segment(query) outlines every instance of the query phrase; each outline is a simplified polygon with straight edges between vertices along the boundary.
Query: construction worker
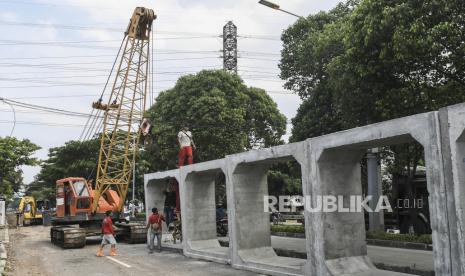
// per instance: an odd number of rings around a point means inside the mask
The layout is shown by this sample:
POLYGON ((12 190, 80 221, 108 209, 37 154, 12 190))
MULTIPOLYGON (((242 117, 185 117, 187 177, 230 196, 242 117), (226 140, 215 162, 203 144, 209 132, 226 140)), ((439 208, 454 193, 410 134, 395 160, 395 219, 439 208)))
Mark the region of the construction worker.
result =
POLYGON ((180 149, 179 153, 178 166, 179 167, 183 166, 186 158, 187 158, 188 165, 189 164, 193 164, 193 151, 196 147, 193 140, 192 135, 192 133, 190 132, 188 127, 183 127, 183 128, 178 134, 177 139, 178 137, 178 142, 180 149))
POLYGON ((169 185, 164 193, 165 197, 164 212, 167 226, 169 227, 170 223, 174 221, 174 217, 175 213, 174 211, 176 207, 177 195, 175 188, 175 184, 174 184, 172 179, 170 179, 169 185))
POLYGON ((154 242, 155 236, 157 239, 157 243, 158 251, 161 252, 162 227, 162 224, 165 219, 163 216, 158 213, 158 209, 154 207, 153 209, 152 207, 152 213, 149 218, 147 224, 146 228, 150 231, 150 240, 149 247, 150 251, 148 252, 152 255, 154 247, 154 242))
POLYGON ((109 256, 116 256, 116 243, 115 234, 111 217, 112 212, 109 210, 107 211, 106 211, 104 220, 102 222, 102 233, 103 235, 101 245, 100 245, 96 255, 99 257, 103 257, 104 256, 103 249, 106 244, 110 244, 111 246, 110 252, 109 256))

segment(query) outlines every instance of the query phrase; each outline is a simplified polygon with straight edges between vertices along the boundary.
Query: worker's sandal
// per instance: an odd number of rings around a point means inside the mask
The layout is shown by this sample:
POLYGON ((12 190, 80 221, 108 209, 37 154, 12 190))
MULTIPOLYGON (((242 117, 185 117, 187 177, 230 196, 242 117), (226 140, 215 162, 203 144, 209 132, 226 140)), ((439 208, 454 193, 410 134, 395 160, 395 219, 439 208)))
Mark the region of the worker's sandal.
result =
POLYGON ((97 257, 103 257, 104 256, 103 251, 103 249, 101 248, 99 248, 96 254, 97 257))
POLYGON ((110 252, 110 256, 116 256, 117 255, 116 252, 116 248, 111 248, 110 252))

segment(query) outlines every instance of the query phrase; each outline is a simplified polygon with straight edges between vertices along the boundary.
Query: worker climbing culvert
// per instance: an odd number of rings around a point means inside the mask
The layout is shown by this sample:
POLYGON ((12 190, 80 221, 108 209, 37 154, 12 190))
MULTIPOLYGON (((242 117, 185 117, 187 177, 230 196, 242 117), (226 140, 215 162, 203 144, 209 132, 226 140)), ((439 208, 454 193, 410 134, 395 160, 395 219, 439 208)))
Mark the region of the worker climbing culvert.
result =
POLYGON ((193 152, 196 148, 193 138, 192 132, 191 132, 187 126, 186 126, 182 128, 182 130, 178 132, 177 138, 180 149, 179 148, 178 163, 178 167, 184 166, 184 164, 187 157, 187 161, 188 165, 193 164, 193 152))

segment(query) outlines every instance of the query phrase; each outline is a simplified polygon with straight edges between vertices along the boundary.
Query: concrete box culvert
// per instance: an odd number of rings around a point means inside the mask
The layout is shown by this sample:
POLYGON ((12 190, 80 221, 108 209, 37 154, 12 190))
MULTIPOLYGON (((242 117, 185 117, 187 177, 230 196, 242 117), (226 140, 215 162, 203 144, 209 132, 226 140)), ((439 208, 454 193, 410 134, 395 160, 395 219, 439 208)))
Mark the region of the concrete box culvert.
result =
MULTIPOLYGON (((296 159, 301 165, 303 195, 313 197, 330 193, 360 194, 359 157, 369 148, 409 142, 414 140, 419 142, 424 148, 425 153, 427 184, 433 236, 433 250, 435 274, 439 276, 454 275, 465 275, 465 195, 465 175, 464 170, 465 156, 465 124, 464 120, 465 104, 443 108, 438 112, 425 113, 348 130, 310 139, 302 142, 242 153, 228 156, 224 159, 212 161, 207 165, 197 164, 170 171, 146 175, 145 183, 147 214, 151 207, 150 203, 162 205, 163 198, 152 195, 160 192, 158 187, 166 177, 175 177, 180 184, 181 204, 183 211, 188 205, 188 183, 197 186, 210 182, 210 173, 221 168, 226 176, 230 244, 229 253, 231 263, 235 268, 273 275, 402 275, 394 272, 376 270, 371 261, 366 255, 365 231, 360 224, 364 218, 356 215, 347 217, 336 214, 329 215, 322 213, 305 211, 305 225, 307 260, 299 263, 283 262, 277 259, 268 239, 269 228, 256 212, 247 212, 243 205, 245 200, 263 200, 262 195, 266 192, 264 175, 269 161, 296 159), (247 232, 239 224, 253 224, 255 230, 247 232), (186 176, 195 170, 191 177, 186 176), (213 165, 217 162, 223 165, 213 165)), ((190 240, 205 243, 211 240, 211 228, 198 237, 185 228, 187 217, 183 215, 183 233, 192 234, 190 240)), ((224 258, 214 259, 215 255, 196 255, 194 251, 190 256, 199 258, 210 256, 213 261, 224 262, 224 258)), ((204 186, 211 198, 211 184, 204 186)), ((184 253, 189 252, 187 243, 183 243, 184 253)), ((189 248, 195 248, 196 244, 191 244, 189 248)))
MULTIPOLYGON (((450 275, 451 266, 450 257, 450 244, 446 241, 449 234, 447 227, 447 213, 444 182, 441 175, 442 159, 440 151, 437 112, 430 112, 348 130, 310 139, 312 169, 310 176, 308 191, 314 196, 321 195, 341 195, 345 197, 361 195, 360 161, 367 149, 416 141, 424 147, 431 219, 431 226, 433 230, 434 263, 436 275, 450 275)), ((400 275, 396 273, 377 270, 367 256, 365 236, 365 226, 363 212, 347 213, 336 212, 330 213, 306 212, 307 221, 311 224, 305 229, 314 233, 309 240, 313 262, 309 267, 309 275, 361 275, 361 273, 371 273, 387 275, 400 275)))
POLYGON ((228 168, 227 185, 231 231, 230 235, 231 261, 233 267, 271 275, 303 275, 306 260, 278 256, 271 246, 271 238, 269 214, 264 213, 264 196, 268 195, 267 173, 270 166, 275 163, 289 161, 296 161, 300 164, 302 175, 309 169, 306 160, 306 149, 305 142, 301 142, 264 149, 251 151, 227 156, 226 163, 228 168))
POLYGON ((186 256, 223 263, 230 263, 230 255, 229 248, 221 246, 218 240, 216 226, 215 182, 219 174, 225 175, 225 159, 221 159, 185 166, 180 169, 182 182, 180 189, 182 217, 183 235, 183 240, 185 243, 184 251, 186 256))

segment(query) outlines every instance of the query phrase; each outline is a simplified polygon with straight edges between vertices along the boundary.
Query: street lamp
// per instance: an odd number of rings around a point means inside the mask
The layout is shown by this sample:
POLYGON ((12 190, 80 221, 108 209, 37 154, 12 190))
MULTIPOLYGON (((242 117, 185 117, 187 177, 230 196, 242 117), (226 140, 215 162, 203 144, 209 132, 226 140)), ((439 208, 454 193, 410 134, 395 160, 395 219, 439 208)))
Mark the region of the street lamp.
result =
POLYGON ((280 10, 281 11, 294 16, 300 18, 305 18, 302 16, 300 16, 285 10, 282 10, 279 5, 276 4, 266 0, 260 0, 258 3, 268 7, 276 10, 280 10))

